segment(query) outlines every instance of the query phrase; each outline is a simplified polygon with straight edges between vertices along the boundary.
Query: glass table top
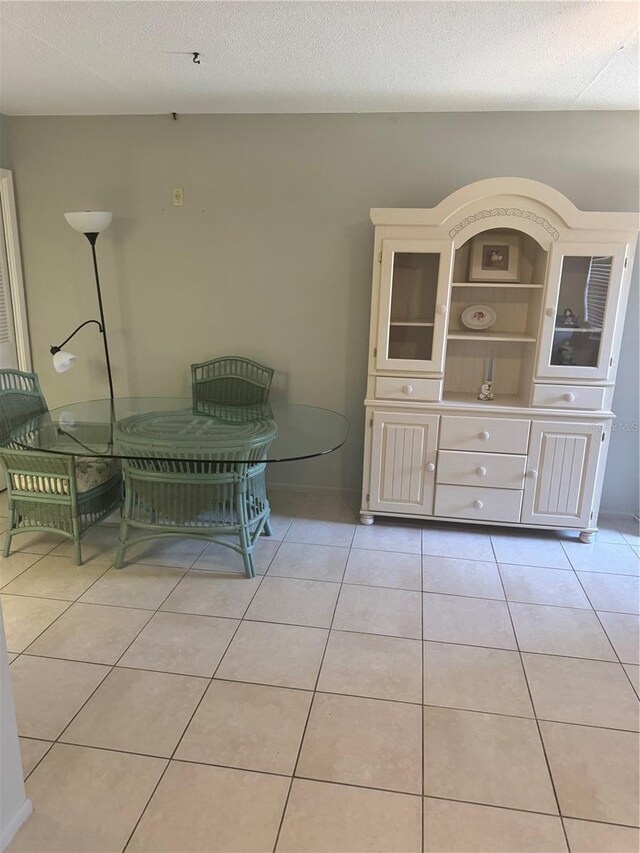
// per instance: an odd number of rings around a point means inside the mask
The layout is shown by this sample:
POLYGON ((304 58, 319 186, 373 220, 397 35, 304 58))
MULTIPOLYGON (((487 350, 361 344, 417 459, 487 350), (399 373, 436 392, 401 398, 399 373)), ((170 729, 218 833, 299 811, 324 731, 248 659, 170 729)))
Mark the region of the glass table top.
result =
POLYGON ((349 430, 348 420, 341 414, 324 408, 288 403, 264 403, 245 405, 223 405, 199 401, 195 403, 189 398, 149 397, 134 397, 86 401, 53 409, 15 428, 5 443, 15 447, 75 456, 127 458, 204 459, 214 461, 226 458, 230 449, 239 462, 255 459, 255 446, 268 443, 266 461, 270 463, 310 458, 330 453, 344 444, 349 430))

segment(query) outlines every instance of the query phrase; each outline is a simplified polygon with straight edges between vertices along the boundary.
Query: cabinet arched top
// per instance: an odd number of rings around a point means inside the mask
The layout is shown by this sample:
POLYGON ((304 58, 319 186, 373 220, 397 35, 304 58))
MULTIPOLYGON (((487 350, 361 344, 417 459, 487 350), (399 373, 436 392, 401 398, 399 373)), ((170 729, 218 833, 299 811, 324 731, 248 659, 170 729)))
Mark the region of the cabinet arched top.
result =
POLYGON ((450 237, 458 242, 464 233, 463 241, 479 231, 497 227, 507 227, 525 231, 543 243, 552 243, 560 237, 559 228, 616 230, 633 232, 638 230, 640 214, 584 211, 577 208, 570 199, 546 184, 525 178, 492 178, 475 182, 455 191, 433 208, 371 208, 371 219, 374 225, 445 226, 450 237))

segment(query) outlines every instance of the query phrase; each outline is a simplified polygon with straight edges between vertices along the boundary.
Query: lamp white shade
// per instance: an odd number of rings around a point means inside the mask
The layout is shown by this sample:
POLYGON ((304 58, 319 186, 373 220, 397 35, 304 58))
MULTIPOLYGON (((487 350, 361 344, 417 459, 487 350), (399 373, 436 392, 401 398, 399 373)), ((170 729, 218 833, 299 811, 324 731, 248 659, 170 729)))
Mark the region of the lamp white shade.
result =
POLYGON ((65 410, 60 413, 58 420, 58 424, 60 428, 69 431, 75 431, 77 428, 77 423, 75 415, 71 411, 65 410))
POLYGON ((64 214, 69 225, 76 230, 84 234, 91 233, 99 233, 107 229, 112 220, 112 213, 101 211, 82 211, 78 212, 68 212, 64 214))
POLYGON ((71 368, 76 358, 76 356, 67 351, 60 350, 53 355, 53 365, 56 372, 61 373, 65 372, 71 368))

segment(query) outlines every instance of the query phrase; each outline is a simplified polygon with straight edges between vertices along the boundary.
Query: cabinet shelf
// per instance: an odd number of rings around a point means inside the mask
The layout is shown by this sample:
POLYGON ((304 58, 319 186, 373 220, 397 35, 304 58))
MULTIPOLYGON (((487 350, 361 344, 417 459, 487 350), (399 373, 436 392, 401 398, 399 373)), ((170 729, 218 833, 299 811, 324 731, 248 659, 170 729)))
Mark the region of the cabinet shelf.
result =
POLYGON ((488 402, 478 400, 477 392, 468 393, 462 392, 445 392, 442 401, 442 405, 449 406, 461 406, 474 408, 485 409, 492 407, 503 407, 520 408, 527 407, 529 403, 529 394, 496 394, 494 400, 488 402))
POLYGON ((575 333, 601 333, 603 329, 594 327, 590 328, 582 327, 582 328, 566 326, 555 326, 554 330, 559 331, 575 333))
POLYGON ((500 332, 481 332, 458 330, 449 330, 447 337, 450 340, 471 340, 476 341, 509 342, 535 343, 536 339, 534 336, 524 333, 500 332))
POLYGON ((434 321, 424 321, 401 320, 390 320, 390 326, 409 327, 434 327, 434 321))
POLYGON ((499 288, 503 289, 507 288, 516 289, 541 289, 545 286, 543 284, 527 283, 499 282, 453 282, 451 287, 480 288, 499 288))

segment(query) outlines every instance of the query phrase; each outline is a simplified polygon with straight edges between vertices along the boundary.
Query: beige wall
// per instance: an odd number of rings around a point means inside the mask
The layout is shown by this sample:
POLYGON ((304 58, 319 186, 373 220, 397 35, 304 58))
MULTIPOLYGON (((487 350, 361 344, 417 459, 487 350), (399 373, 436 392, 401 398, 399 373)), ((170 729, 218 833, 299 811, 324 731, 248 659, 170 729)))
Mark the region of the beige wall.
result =
POLYGON ((4 114, 0 113, 0 168, 11 168, 9 152, 8 125, 8 118, 4 114))
MULTIPOLYGON (((73 348, 83 358, 74 371, 58 377, 51 368, 47 347, 96 312, 88 246, 64 222, 63 211, 89 208, 114 210, 114 223, 97 243, 118 394, 187 394, 190 362, 224 353, 240 353, 272 365, 278 371, 274 398, 331 407, 347 413, 353 426, 347 447, 330 458, 273 472, 276 480, 359 487, 373 232, 368 213, 371 206, 429 207, 463 184, 490 176, 531 177, 556 187, 584 210, 638 210, 638 114, 556 112, 369 115, 207 116, 85 117, 11 117, 10 140, 20 218, 34 361, 52 406, 105 393, 100 344, 92 328, 82 331, 73 348), (171 187, 184 186, 185 208, 171 207, 171 187)), ((604 505, 619 512, 637 510, 637 433, 619 431, 614 434, 604 505)), ((622 421, 637 422, 637 274, 615 404, 622 421)))

